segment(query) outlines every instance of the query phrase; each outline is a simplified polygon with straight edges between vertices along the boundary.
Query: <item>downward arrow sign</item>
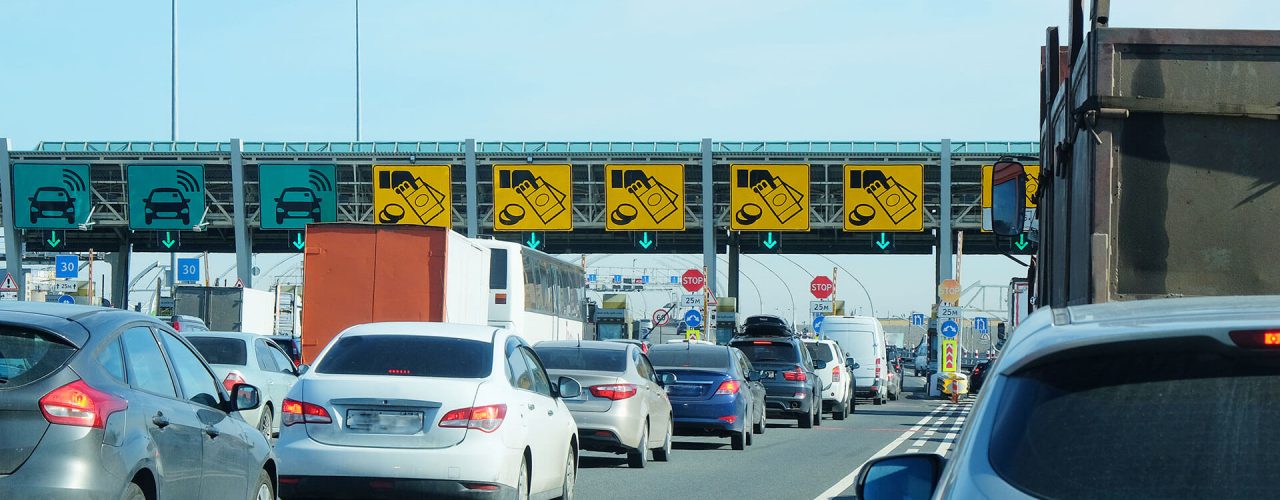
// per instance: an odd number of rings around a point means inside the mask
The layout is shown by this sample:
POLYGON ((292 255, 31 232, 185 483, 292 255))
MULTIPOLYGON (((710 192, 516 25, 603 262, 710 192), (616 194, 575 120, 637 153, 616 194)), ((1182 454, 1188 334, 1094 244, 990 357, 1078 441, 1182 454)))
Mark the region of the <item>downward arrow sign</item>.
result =
POLYGON ((57 233, 51 230, 49 239, 47 241, 51 248, 56 248, 60 244, 62 240, 57 237, 57 233))
POLYGON ((529 247, 533 249, 537 249, 537 248, 541 242, 537 238, 536 233, 531 233, 530 237, 527 243, 529 247))
POLYGON ((1025 234, 1020 234, 1019 241, 1014 243, 1018 250, 1023 250, 1029 243, 1025 241, 1025 234))
POLYGON ((302 234, 298 233, 295 240, 291 243, 296 249, 301 250, 305 245, 302 234))
POLYGON ((642 233, 642 238, 639 242, 643 249, 648 249, 654 242, 649 239, 647 232, 642 233))
POLYGON ((880 234, 880 240, 875 242, 878 247, 882 250, 886 249, 891 243, 886 239, 886 233, 882 232, 880 234))
POLYGON ((767 249, 772 249, 779 243, 773 237, 772 232, 768 232, 766 240, 763 243, 767 249))
POLYGON ((172 248, 176 241, 172 239, 170 232, 166 231, 166 238, 162 242, 166 248, 172 248))

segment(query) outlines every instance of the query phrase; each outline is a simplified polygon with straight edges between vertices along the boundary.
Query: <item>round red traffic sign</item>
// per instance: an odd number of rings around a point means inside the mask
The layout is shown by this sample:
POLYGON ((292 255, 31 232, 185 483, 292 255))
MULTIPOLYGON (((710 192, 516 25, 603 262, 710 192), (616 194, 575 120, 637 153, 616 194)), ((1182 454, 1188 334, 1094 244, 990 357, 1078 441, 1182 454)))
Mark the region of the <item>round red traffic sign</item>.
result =
POLYGON ((689 292, 696 292, 704 288, 706 281, 704 274, 700 271, 696 269, 688 269, 681 277, 681 285, 689 292))
POLYGON ((834 290, 834 285, 830 278, 826 276, 817 276, 811 281, 810 290, 814 297, 820 299, 825 299, 831 296, 834 290))
POLYGON ((665 326, 668 322, 670 318, 669 311, 666 309, 660 309, 662 308, 656 310, 653 314, 652 318, 652 322, 655 327, 661 326, 665 326))

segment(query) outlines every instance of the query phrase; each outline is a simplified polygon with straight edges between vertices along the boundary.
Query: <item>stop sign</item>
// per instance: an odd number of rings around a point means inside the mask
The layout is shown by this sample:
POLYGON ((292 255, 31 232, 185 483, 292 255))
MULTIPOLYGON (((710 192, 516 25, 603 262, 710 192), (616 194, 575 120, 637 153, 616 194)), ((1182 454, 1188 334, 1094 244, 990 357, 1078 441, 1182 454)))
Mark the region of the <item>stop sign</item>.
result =
POLYGON ((681 284, 683 288, 690 292, 696 292, 702 289, 706 283, 705 277, 702 272, 696 269, 688 269, 681 277, 681 284))
POLYGON ((810 290, 814 297, 820 299, 825 299, 831 296, 834 290, 834 285, 830 278, 825 276, 817 276, 811 281, 810 290))

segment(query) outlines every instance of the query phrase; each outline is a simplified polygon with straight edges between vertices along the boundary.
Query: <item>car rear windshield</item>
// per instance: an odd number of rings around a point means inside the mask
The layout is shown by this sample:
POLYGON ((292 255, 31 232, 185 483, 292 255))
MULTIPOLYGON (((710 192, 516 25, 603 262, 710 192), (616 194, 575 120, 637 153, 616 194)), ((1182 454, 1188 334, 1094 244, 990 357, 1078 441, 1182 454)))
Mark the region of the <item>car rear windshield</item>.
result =
POLYGON ((188 341, 198 350, 208 363, 213 364, 243 366, 247 365, 247 346, 245 341, 237 338, 202 337, 187 337, 188 341))
POLYGON ((626 350, 584 349, 568 347, 569 348, 535 348, 538 357, 543 363, 546 369, 557 370, 577 370, 615 372, 623 372, 626 368, 626 350))
POLYGON ((1274 497, 1277 452, 1280 448, 1280 434, 1274 431, 1280 419, 1280 354, 1234 351, 1208 339, 1183 339, 1175 343, 1155 345, 1145 341, 1139 350, 1110 347, 1022 369, 1007 380, 994 417, 998 423, 990 440, 989 460, 994 469, 1009 483, 1035 496, 1050 498, 1254 498, 1274 497))
POLYGON ((687 349, 682 347, 675 349, 651 349, 648 355, 651 362, 656 368, 699 368, 723 370, 729 367, 730 360, 727 349, 723 348, 715 349, 687 349))
POLYGON ((342 337, 320 361, 316 369, 317 373, 360 375, 390 375, 453 378, 485 378, 492 372, 492 343, 466 339, 405 335, 357 335, 342 337))
POLYGON ((830 362, 835 358, 831 346, 827 344, 817 343, 806 343, 806 346, 809 351, 812 358, 817 361, 830 362))
POLYGON ((793 335, 793 332, 785 326, 771 323, 763 323, 759 324, 754 324, 746 325, 743 329, 742 336, 778 336, 789 337, 793 335))
POLYGON ((731 343, 733 347, 740 349, 752 362, 783 362, 794 363, 800 358, 793 345, 788 342, 744 341, 731 343))
POLYGON ((57 337, 40 332, 8 326, 0 326, 0 389, 9 389, 19 387, 40 379, 62 367, 76 351, 75 347, 67 344, 57 337))

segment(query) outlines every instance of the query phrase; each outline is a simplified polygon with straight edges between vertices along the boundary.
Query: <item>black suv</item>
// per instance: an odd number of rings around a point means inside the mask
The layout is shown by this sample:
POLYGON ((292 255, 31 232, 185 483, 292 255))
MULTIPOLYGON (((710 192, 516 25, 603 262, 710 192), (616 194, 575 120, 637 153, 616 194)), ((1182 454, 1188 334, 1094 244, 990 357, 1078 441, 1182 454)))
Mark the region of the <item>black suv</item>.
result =
MULTIPOLYGON (((753 367, 761 372, 761 380, 766 390, 766 404, 768 417, 795 418, 800 428, 809 428, 822 423, 821 382, 814 370, 825 368, 825 363, 813 359, 799 337, 766 335, 762 336, 740 336, 733 339, 730 345, 741 350, 752 363, 753 367)), ((774 325, 749 325, 745 331, 751 332, 751 326, 762 327, 774 325)))
POLYGON ((795 333, 784 319, 777 316, 769 315, 755 315, 747 317, 744 321, 744 325, 737 337, 773 337, 777 336, 788 337, 795 336, 795 333))

